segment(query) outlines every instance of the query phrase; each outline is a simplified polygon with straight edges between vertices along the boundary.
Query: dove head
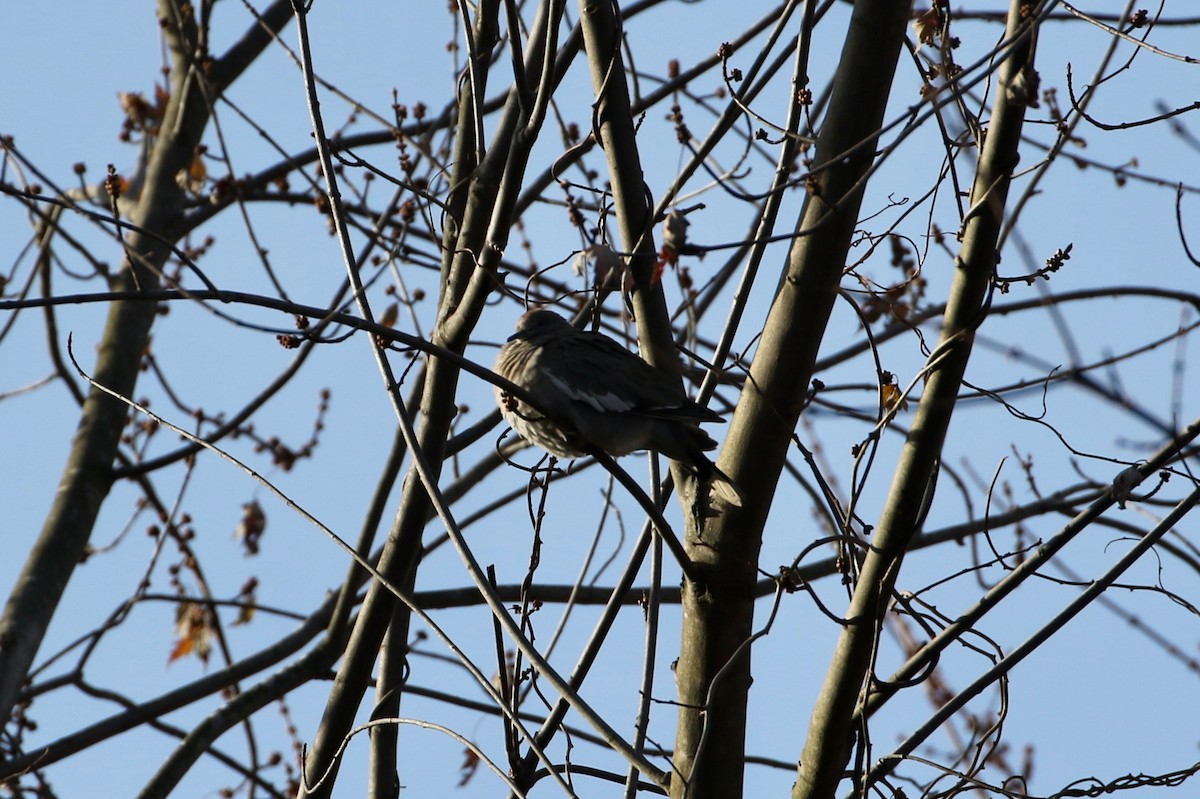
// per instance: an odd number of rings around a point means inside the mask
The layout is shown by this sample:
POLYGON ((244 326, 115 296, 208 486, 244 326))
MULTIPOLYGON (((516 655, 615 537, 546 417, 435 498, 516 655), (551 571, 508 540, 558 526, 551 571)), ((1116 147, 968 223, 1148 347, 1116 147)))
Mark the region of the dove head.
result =
POLYGON ((552 311, 541 309, 534 309, 523 314, 518 320, 515 333, 507 340, 512 341, 518 339, 540 343, 558 337, 575 333, 575 328, 565 319, 552 311))

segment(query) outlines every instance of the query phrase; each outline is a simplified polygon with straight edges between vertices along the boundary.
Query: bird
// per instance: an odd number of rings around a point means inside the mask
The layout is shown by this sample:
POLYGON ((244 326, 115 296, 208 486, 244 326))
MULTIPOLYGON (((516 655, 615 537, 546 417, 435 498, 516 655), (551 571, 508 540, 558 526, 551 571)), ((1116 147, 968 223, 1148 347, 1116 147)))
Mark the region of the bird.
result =
POLYGON ((699 424, 725 421, 719 414, 688 399, 677 380, 663 373, 603 333, 577 330, 569 321, 552 311, 538 308, 524 313, 498 356, 493 370, 525 391, 536 403, 536 409, 497 385, 494 393, 504 419, 525 439, 557 457, 574 458, 599 450, 615 458, 639 450, 652 450, 681 463, 728 505, 742 506, 742 491, 705 454, 718 444, 699 424))

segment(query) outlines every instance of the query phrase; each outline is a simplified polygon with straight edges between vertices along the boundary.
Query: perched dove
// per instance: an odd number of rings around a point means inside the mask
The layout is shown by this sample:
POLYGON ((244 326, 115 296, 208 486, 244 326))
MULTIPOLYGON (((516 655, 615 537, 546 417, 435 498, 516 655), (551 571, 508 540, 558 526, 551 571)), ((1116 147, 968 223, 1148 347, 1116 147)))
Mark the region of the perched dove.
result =
POLYGON ((704 454, 718 445, 700 426, 702 422, 724 422, 720 415, 689 400, 675 380, 656 369, 612 339, 597 332, 581 332, 560 316, 548 310, 532 310, 519 317, 515 332, 499 353, 494 370, 529 393, 539 407, 535 409, 497 387, 495 396, 504 417, 521 436, 557 457, 576 458, 595 448, 616 457, 638 450, 652 450, 683 464, 728 504, 741 506, 740 489, 704 454))

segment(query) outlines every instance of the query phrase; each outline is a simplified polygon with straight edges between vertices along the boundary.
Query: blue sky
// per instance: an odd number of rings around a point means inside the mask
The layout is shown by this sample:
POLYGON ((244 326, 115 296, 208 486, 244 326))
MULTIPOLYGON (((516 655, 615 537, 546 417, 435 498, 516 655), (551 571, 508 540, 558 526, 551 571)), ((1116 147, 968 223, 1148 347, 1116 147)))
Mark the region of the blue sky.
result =
MULTIPOLYGON (((1107 611, 1094 606, 1013 673, 1004 738, 1016 763, 1026 743, 1037 748, 1030 792, 1044 796, 1087 774, 1108 781, 1128 772, 1162 773, 1197 761, 1196 675, 1107 611)), ((124 4, 11 4, 0 15, 10 36, 0 51, 0 131, 60 186, 74 186, 77 161, 97 181, 108 163, 128 172, 137 160, 135 148, 116 140, 122 119, 117 92, 151 92, 162 62, 158 30, 148 5, 124 4)), ((1037 261, 1073 242, 1072 260, 1046 287, 1056 293, 1136 283, 1198 292, 1200 271, 1186 262, 1175 229, 1174 191, 1134 180, 1117 190, 1111 172, 1058 164, 1022 218, 1021 232, 1037 261)), ((259 428, 293 443, 308 438, 323 387, 333 391, 319 456, 287 473, 273 471, 246 440, 226 442, 343 538, 353 539, 390 444, 394 422, 364 338, 318 350, 288 391, 268 404, 259 428)), ((261 579, 260 602, 300 610, 311 608, 343 579, 346 558, 325 538, 231 465, 207 456, 185 483, 181 470, 161 475, 156 486, 165 498, 181 492, 217 595, 230 597, 251 574, 261 579), (260 500, 270 523, 261 556, 247 560, 232 537, 243 501, 260 500)), ((455 37, 442 4, 318 4, 309 19, 318 73, 386 119, 393 99, 439 108, 454 86, 446 44, 455 37)), ((948 466, 987 482, 1000 464, 1019 502, 1032 496, 1016 457, 1034 456, 1039 490, 1048 493, 1087 477, 1107 481, 1121 468, 1092 454, 1131 461, 1146 454, 1127 444, 1159 437, 1081 391, 1052 392, 1047 416, 1059 434, 1001 412, 963 408, 950 433, 948 466)), ((0 590, 10 586, 49 506, 74 425, 74 404, 60 386, 0 401, 0 498, 12 557, 0 559, 0 590)), ((774 630, 754 649, 755 681, 768 686, 752 699, 749 751, 787 761, 796 758, 836 630, 800 595, 786 597, 774 630)), ((181 395, 211 411, 238 407, 291 362, 272 337, 221 326, 195 307, 177 303, 155 327, 155 353, 181 395)), ((174 609, 150 601, 107 640, 88 669, 91 678, 145 700, 205 672, 191 658, 168 665, 174 609)), ((120 545, 80 567, 41 651, 43 659, 107 617, 131 591, 154 554, 141 517, 120 545)), ((251 210, 256 229, 297 302, 325 303, 344 275, 335 243, 316 214, 262 205, 251 210)), ((669 4, 628 27, 640 68, 659 74, 670 56, 691 64, 737 30, 746 6, 669 4)), ((143 785, 175 742, 141 729, 55 766, 49 774, 60 796, 131 795, 143 785)), ((1085 362, 1130 348, 1196 320, 1172 302, 1151 300, 1072 304, 1069 319, 1085 362)), ((600 518, 603 477, 593 469, 571 479, 548 502, 542 579, 556 583, 574 580, 600 518)), ((289 151, 305 147, 311 135, 299 71, 275 48, 229 94, 289 151)), ((1143 118, 1194 101, 1195 66, 1141 52, 1090 109, 1098 119, 1143 118)), ((1199 154, 1161 126, 1105 133, 1084 125, 1072 153, 1169 180, 1194 181, 1199 154)), ((1161 416, 1197 417, 1200 384, 1184 350, 1171 343, 1102 378, 1122 385, 1161 416)), ((494 796, 501 786, 485 773, 453 793, 462 746, 436 732, 404 729, 403 776, 413 795, 494 796)), ((626 730, 635 714, 630 686, 640 667, 642 625, 637 610, 624 617, 583 693, 626 730)), ((1082 86, 1109 42, 1102 31, 1084 24, 1050 23, 1043 32, 1038 69, 1066 108, 1066 67, 1082 86)), ((889 197, 918 197, 935 182, 942 153, 934 128, 915 134, 873 181, 864 209, 885 211, 889 197)), ((1010 649, 1073 598, 1078 589, 1037 580, 987 620, 981 632, 1010 649)), ((497 564, 503 583, 520 580, 528 560, 529 522, 519 503, 468 532, 479 561, 497 564)), ((787 562, 819 531, 806 493, 791 483, 780 489, 764 541, 763 569, 787 562)), ((0 345, 0 394, 32 383, 50 372, 40 317, 26 310, 0 345)), ((229 212, 211 228, 218 240, 201 264, 225 287, 267 292, 240 221, 229 212)), ((980 337, 1058 365, 1070 360, 1049 315, 1021 314, 990 319, 980 337)), ((840 414, 813 411, 800 431, 845 489, 855 475, 849 450, 865 430, 840 414)), ((533 259, 567 276, 579 241, 559 206, 537 206, 524 221, 533 259)), ((1115 598, 1196 656, 1195 618, 1158 592, 1122 592, 1115 598)), ((658 194, 684 160, 659 107, 642 122, 647 185, 658 194)), ((74 693, 37 702, 40 740, 51 740, 114 708, 74 693)), ((744 234, 747 211, 708 191, 690 232, 701 243, 735 241, 744 234)), ((496 752, 500 726, 490 718, 412 697, 403 713, 450 725, 496 752)), ((1091 578, 1128 547, 1118 529, 1093 528, 1072 545, 1067 562, 1091 578)), ((237 172, 256 172, 278 156, 225 106, 219 115, 237 172)), ((900 588, 914 591, 970 563, 966 546, 915 553, 906 563, 900 588)), ((492 660, 487 610, 472 607, 438 615, 458 641, 485 664, 492 660)), ((873 745, 878 756, 931 712, 916 690, 884 713, 873 745)), ((76 306, 59 313, 84 368, 90 368, 104 318, 99 306, 76 306)), ((1167 558, 1142 562, 1129 583, 1160 584, 1194 603, 1200 578, 1167 558)), ((5 271, 18 263, 30 229, 19 206, 0 202, 0 250, 5 271)), ((92 543, 114 542, 133 516, 136 493, 118 484, 106 504, 92 543)), ((993 385, 1040 374, 1030 362, 991 354, 972 367, 967 379, 993 385)), ((251 626, 229 628, 230 646, 242 657, 295 624, 262 614, 251 626)), ((512 302, 488 311, 472 354, 487 363, 519 311, 512 302)), ((901 436, 887 435, 859 513, 876 518, 901 436)), ((290 717, 305 742, 315 731, 326 687, 318 683, 289 698, 290 717)), ((415 679, 481 700, 484 696, 454 667, 418 658, 415 679)), ((843 31, 840 6, 814 46, 813 86, 824 86, 843 31)), ((421 569, 422 589, 463 585, 461 561, 446 547, 421 569)), ((555 112, 586 127, 591 86, 576 68, 555 112)), ((907 385, 923 361, 911 337, 883 346, 884 364, 907 385)), ((925 597, 952 616, 980 591, 974 575, 965 574, 925 597)), ((677 650, 678 620, 668 608, 661 641, 658 698, 674 696, 669 661, 677 650)), ((237 779, 209 761, 182 783, 177 795, 207 795, 237 779)), ((213 51, 222 51, 248 23, 241 5, 217 4, 213 51)), ((568 670, 596 611, 576 609, 554 665, 568 670)), ((792 772, 750 767, 747 795, 781 795, 792 784, 792 772)), ((983 656, 954 651, 944 664, 954 689, 988 666, 983 656)), ((462 389, 466 424, 491 410, 490 386, 465 378, 462 389)), ((623 503, 624 541, 608 523, 599 550, 627 554, 641 519, 623 503)), ((924 263, 932 298, 940 296, 954 267, 936 245, 924 263)), ((902 59, 890 120, 918 100, 912 64, 902 59)), ((873 368, 862 359, 820 375, 830 385, 870 384, 873 368)), ((853 315, 836 311, 824 352, 838 351, 859 336, 853 315)), ((488 478, 463 510, 526 479, 511 468, 488 478)), ((962 506, 944 485, 927 529, 961 520, 962 506)), ((365 746, 352 744, 340 791, 357 796, 365 746)), ((262 738, 284 745, 282 713, 272 706, 255 717, 262 738)), ((121 253, 92 227, 76 222, 77 234, 115 265, 121 253)), ((1188 53, 1190 29, 1162 30, 1153 39, 1160 48, 1188 53)), ((551 128, 535 153, 534 175, 564 149, 551 128)), ((963 27, 966 53, 984 52, 996 29, 963 27)), ((954 203, 947 197, 919 214, 952 231, 954 203)), ((330 130, 343 125, 348 107, 326 92, 322 105, 330 130)), ((1052 536, 1065 518, 1030 522, 1025 541, 1052 536)), ((750 313, 762 315, 774 286, 772 277, 755 286, 750 313)), ((1110 516, 1142 523, 1163 509, 1133 505, 1110 516)), ((826 579, 815 590, 834 609, 844 606, 844 591, 826 579)), ((673 744, 673 714, 655 715, 653 737, 673 744)), ((151 406, 185 427, 189 422, 157 391, 151 406)), ((168 719, 186 729, 217 704, 210 703, 168 719)), ((1200 203, 1194 193, 1184 197, 1185 227, 1195 232, 1200 203)), ((536 620, 545 641, 562 611, 549 606, 536 620)), ((1011 245, 1003 254, 1002 274, 1027 272, 1011 245)), ((436 292, 436 275, 410 269, 411 285, 436 292)), ((871 393, 848 391, 836 399, 869 410, 871 393)), ((890 279, 885 256, 863 266, 875 279, 890 279)), ((1052 126, 1028 125, 1029 139, 1048 144, 1052 126)), ((1040 412, 1041 398, 1028 392, 1016 401, 1028 413, 1040 412)), ((59 274, 56 291, 95 290, 59 274)), ((699 275, 724 259, 716 252, 691 266, 699 275)), ((996 304, 1035 297, 1034 289, 1018 287, 996 304)), ((765 259, 772 275, 787 251, 781 243, 765 259)), ((279 316, 238 310, 241 317, 282 325, 279 316)), ((378 147, 366 155, 392 168, 395 155, 378 147)), ((507 254, 520 263, 529 258, 515 235, 507 254)), ((170 590, 161 563, 152 574, 157 591, 170 590)), ((644 458, 628 458, 625 468, 644 479, 644 458)), ((581 795, 608 795, 608 789, 581 782, 581 795)), ((1029 145, 1021 165, 1035 167, 1040 151, 1029 145)), ((240 752, 241 733, 230 733, 221 744, 240 752)), ((709 122, 693 110, 692 128, 700 136, 709 122)), ((785 220, 800 207, 797 192, 785 202, 785 220)), ((427 330, 433 301, 417 307, 427 330)), ((1167 796, 1167 790, 1141 789, 1137 798, 1167 796)), ((730 62, 745 68, 754 55, 748 50, 730 62)), ((477 445, 472 456, 494 445, 498 432, 477 445)), ((167 451, 177 444, 164 434, 155 446, 167 451)), ((769 92, 755 110, 775 111, 769 92)), ((996 707, 995 693, 971 707, 996 707)), ((281 38, 295 48, 293 26, 281 38)))

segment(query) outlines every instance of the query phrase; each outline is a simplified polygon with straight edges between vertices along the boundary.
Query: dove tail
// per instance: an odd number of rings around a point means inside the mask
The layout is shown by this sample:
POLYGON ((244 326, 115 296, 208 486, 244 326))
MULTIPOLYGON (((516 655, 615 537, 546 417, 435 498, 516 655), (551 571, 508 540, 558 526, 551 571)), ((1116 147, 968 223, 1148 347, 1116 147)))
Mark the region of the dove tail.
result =
POLYGON ((734 481, 714 465, 710 463, 708 473, 702 476, 710 485, 714 495, 729 505, 735 507, 742 507, 745 498, 741 490, 734 481))

